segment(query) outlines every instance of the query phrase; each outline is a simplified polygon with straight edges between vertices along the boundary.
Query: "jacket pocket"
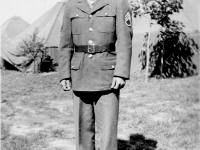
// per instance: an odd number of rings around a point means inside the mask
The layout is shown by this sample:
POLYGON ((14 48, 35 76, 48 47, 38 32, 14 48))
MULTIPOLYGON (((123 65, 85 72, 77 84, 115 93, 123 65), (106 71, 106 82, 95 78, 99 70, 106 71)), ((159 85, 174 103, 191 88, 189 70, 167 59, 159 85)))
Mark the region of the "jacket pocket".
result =
POLYGON ((83 59, 83 53, 74 53, 71 61, 71 70, 75 70, 75 71, 80 69, 81 64, 83 59))
POLYGON ((107 57, 103 58, 100 58, 101 75, 101 83, 102 85, 106 85, 110 86, 112 82, 114 74, 115 67, 116 63, 116 57, 107 57))
POLYGON ((97 14, 95 20, 96 18, 95 26, 97 30, 97 31, 105 33, 111 33, 115 31, 116 21, 116 12, 114 10, 110 10, 104 9, 106 10, 99 11, 97 14))
POLYGON ((81 34, 84 29, 84 20, 86 16, 87 15, 82 12, 72 12, 70 15, 71 20, 72 24, 72 34, 81 34))
POLYGON ((100 65, 101 65, 101 69, 104 70, 114 70, 115 69, 116 61, 116 60, 107 61, 103 60, 101 60, 100 65))

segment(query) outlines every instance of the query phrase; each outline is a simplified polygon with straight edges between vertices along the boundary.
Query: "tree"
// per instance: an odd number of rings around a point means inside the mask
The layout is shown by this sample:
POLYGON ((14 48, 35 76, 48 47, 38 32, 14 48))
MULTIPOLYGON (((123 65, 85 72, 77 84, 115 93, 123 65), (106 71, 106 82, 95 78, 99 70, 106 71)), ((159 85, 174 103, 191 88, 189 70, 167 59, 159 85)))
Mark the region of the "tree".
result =
POLYGON ((143 70, 146 66, 146 81, 149 76, 153 76, 155 74, 156 70, 160 72, 159 77, 163 78, 170 77, 180 77, 188 75, 192 73, 186 69, 193 67, 190 58, 193 54, 194 46, 193 41, 187 37, 187 36, 183 31, 184 24, 182 22, 170 19, 170 15, 182 9, 182 0, 142 0, 144 1, 136 0, 129 0, 132 7, 133 13, 135 17, 142 16, 146 14, 150 15, 149 25, 150 25, 149 33, 146 33, 145 38, 145 42, 143 46, 143 50, 140 55, 141 59, 143 63, 143 70), (150 35, 150 31, 152 23, 152 20, 155 20, 158 24, 162 26, 162 30, 160 32, 158 36, 158 44, 155 46, 149 44, 150 35), (172 58, 165 58, 168 54, 172 54, 169 56, 172 58), (154 49, 150 54, 149 49, 150 48, 154 49), (184 53, 186 55, 178 55, 184 53))
MULTIPOLYGON (((45 46, 44 39, 40 39, 38 36, 39 31, 36 27, 32 35, 29 35, 28 38, 22 40, 19 44, 20 50, 21 48, 21 56, 24 56, 28 58, 23 64, 23 67, 26 69, 30 63, 34 62, 34 72, 35 74, 36 67, 39 68, 35 65, 38 65, 38 57, 41 60, 47 58, 47 50, 45 46)), ((38 72, 38 68, 37 70, 36 73, 38 72)))

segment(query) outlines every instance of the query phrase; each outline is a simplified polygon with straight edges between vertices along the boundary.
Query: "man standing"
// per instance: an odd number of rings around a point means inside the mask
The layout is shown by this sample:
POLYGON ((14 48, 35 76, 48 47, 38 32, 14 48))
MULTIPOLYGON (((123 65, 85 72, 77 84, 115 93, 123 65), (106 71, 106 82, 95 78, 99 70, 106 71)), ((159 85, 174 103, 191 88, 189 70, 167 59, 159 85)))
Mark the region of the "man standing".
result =
POLYGON ((72 85, 74 96, 73 104, 74 108, 74 116, 76 136, 76 146, 77 150, 94 150, 95 148, 99 150, 117 150, 117 128, 119 105, 119 99, 120 89, 124 87, 126 81, 130 76, 130 68, 132 51, 132 29, 131 24, 132 14, 127 0, 72 0, 67 2, 63 20, 63 25, 61 31, 61 36, 59 50, 59 68, 60 84, 65 91, 70 90, 72 85))

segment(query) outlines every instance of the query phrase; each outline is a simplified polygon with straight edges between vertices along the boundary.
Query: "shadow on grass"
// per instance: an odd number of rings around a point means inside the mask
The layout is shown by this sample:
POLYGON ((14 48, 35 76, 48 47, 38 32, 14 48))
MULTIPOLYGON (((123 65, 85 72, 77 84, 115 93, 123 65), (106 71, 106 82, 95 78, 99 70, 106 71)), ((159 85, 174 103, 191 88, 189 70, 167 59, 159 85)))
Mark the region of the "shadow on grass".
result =
POLYGON ((118 150, 155 150, 157 147, 157 141, 156 141, 152 139, 146 139, 143 135, 139 134, 132 134, 131 133, 130 138, 129 140, 124 140, 118 139, 118 150))

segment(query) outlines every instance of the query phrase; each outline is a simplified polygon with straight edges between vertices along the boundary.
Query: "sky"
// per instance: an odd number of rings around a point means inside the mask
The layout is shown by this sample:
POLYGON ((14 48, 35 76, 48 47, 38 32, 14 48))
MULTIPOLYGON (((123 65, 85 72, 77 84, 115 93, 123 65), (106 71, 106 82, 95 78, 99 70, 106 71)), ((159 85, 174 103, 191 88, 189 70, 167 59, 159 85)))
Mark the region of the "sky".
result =
POLYGON ((9 19, 14 16, 18 16, 25 20, 27 22, 31 24, 32 23, 36 20, 43 14, 56 4, 58 2, 62 0, 0 0, 0 21, 1 25, 6 21, 9 19))

